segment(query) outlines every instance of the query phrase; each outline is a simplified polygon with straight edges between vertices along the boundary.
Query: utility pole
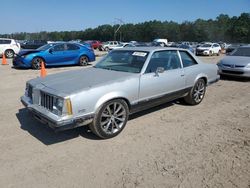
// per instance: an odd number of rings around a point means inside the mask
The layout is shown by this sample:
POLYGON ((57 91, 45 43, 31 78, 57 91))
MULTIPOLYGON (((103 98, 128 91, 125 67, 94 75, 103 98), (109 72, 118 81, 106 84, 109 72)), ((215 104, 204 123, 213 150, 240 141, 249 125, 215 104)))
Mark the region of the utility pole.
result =
MULTIPOLYGON (((114 35, 114 40, 116 40, 116 36, 122 25, 122 24, 126 23, 121 19, 119 18, 115 18, 116 21, 118 21, 119 25, 117 29, 115 30, 114 35)), ((121 36, 122 36, 120 31, 120 42, 122 38, 121 36)))

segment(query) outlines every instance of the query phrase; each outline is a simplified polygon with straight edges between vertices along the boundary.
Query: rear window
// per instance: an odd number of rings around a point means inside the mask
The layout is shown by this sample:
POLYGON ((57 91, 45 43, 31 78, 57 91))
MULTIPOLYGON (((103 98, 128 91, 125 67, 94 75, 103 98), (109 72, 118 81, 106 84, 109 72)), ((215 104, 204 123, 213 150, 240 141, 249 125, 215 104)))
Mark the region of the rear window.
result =
POLYGON ((11 44, 11 40, 3 39, 1 39, 0 42, 0 44, 11 44))

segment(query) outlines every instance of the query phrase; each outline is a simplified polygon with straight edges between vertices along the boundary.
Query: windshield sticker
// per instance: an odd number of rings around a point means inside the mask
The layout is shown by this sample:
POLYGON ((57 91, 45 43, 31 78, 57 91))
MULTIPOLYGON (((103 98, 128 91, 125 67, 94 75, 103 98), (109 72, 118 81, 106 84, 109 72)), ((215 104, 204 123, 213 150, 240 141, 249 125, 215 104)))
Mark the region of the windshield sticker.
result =
POLYGON ((148 54, 147 53, 143 52, 133 52, 133 54, 131 55, 136 56, 144 57, 148 54))

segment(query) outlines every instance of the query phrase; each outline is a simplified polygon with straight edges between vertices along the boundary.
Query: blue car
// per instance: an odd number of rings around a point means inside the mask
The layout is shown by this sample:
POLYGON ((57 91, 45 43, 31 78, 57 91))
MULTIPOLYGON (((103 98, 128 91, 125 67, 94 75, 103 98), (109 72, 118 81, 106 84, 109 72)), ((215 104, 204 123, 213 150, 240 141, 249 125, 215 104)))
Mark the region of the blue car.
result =
POLYGON ((89 61, 90 62, 95 61, 95 56, 94 51, 90 48, 81 44, 77 43, 69 43, 63 42, 65 43, 53 43, 45 45, 37 49, 33 50, 22 50, 17 54, 13 60, 13 66, 17 68, 25 68, 40 69, 41 67, 41 62, 44 62, 46 67, 52 66, 73 65, 78 65, 82 66, 87 65, 89 61))

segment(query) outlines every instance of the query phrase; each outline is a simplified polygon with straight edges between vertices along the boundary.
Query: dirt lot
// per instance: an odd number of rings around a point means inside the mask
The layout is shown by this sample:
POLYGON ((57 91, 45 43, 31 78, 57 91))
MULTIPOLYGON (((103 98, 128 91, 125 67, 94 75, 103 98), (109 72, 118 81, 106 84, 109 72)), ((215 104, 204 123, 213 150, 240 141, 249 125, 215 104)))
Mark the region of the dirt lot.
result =
MULTIPOLYGON (((197 188, 228 188, 232 187, 245 188, 250 188, 250 82, 238 80, 222 80, 208 87, 204 101, 199 106, 187 106, 176 101, 143 112, 132 116, 123 132, 115 138, 107 140, 100 140, 96 137, 85 127, 58 133, 54 133, 51 129, 36 121, 23 107, 19 99, 23 93, 26 81, 39 75, 39 71, 29 70, 15 70, 9 65, 4 66, 0 65, 0 96, 1 100, 0 111, 0 187, 22 187, 26 188, 33 187, 106 187, 110 188, 129 187, 156 188, 160 187, 197 188)), ((74 67, 52 68, 47 70, 48 74, 80 68, 76 66, 74 67)), ((218 62, 218 57, 203 57, 204 62, 213 63, 218 62)))

